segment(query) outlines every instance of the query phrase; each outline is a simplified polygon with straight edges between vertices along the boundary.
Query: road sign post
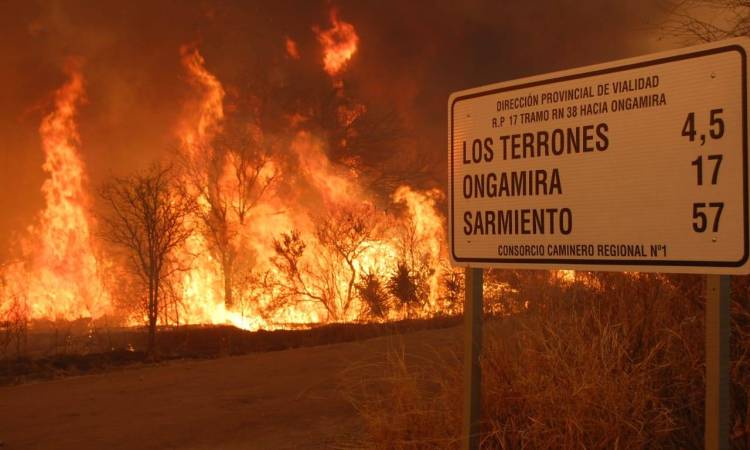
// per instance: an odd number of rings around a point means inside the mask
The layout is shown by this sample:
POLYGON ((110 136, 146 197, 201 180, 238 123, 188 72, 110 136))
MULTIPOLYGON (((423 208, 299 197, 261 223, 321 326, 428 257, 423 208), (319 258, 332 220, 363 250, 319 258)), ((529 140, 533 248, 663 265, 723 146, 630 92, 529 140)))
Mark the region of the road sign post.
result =
POLYGON ((729 449, 730 392, 729 394, 730 378, 730 276, 708 275, 706 281, 706 315, 705 319, 706 337, 706 387, 705 410, 705 449, 718 450, 729 449))
MULTIPOLYGON (((728 275, 750 273, 750 159, 748 145, 748 38, 737 39, 479 87, 451 94, 448 105, 449 141, 449 250, 452 263, 461 267, 595 270, 707 274, 707 348, 706 445, 728 445, 728 275)), ((466 344, 466 383, 480 376, 469 370, 475 347, 466 344)), ((477 282, 467 271, 467 308, 472 282, 477 282)), ((475 411, 467 406, 465 422, 471 425, 475 411)), ((467 385, 467 404, 478 391, 467 385)), ((467 336, 475 331, 468 322, 471 310, 467 309, 467 336)))
POLYGON ((462 448, 466 450, 478 450, 480 439, 480 412, 481 372, 480 361, 482 346, 483 292, 483 269, 465 268, 464 331, 464 406, 462 436, 462 448))

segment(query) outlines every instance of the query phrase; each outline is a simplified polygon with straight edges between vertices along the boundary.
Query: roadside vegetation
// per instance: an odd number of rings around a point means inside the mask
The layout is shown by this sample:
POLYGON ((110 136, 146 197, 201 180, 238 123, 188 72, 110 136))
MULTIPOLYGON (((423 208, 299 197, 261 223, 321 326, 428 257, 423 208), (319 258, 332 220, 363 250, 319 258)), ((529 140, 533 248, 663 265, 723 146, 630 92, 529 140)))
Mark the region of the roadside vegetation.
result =
MULTIPOLYGON (((704 277, 625 273, 577 273, 572 279, 541 271, 525 272, 491 271, 485 284, 504 279, 512 288, 504 293, 507 304, 523 306, 521 312, 486 321, 482 362, 482 447, 507 449, 526 448, 703 448, 704 350, 704 277)), ((385 449, 458 448, 461 422, 462 374, 460 347, 451 357, 437 357, 432 361, 416 360, 395 348, 378 367, 354 368, 342 379, 343 386, 366 423, 366 437, 359 447, 385 449)), ((749 277, 732 277, 732 390, 733 408, 730 434, 733 448, 750 449, 750 326, 749 277)))

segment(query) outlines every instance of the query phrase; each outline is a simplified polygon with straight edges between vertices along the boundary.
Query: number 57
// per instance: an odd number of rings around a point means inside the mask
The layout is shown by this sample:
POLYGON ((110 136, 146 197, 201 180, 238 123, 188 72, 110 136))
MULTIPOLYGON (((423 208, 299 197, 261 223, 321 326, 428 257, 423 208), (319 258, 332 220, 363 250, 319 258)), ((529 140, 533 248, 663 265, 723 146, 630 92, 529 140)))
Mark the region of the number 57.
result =
MULTIPOLYGON (((705 212, 701 211, 707 206, 706 203, 693 203, 693 218, 694 220, 692 224, 693 230, 700 233, 705 232, 708 224, 708 218, 705 212)), ((724 204, 723 202, 710 202, 707 207, 715 209, 715 214, 713 219, 712 230, 714 232, 718 232, 720 219, 724 204)))

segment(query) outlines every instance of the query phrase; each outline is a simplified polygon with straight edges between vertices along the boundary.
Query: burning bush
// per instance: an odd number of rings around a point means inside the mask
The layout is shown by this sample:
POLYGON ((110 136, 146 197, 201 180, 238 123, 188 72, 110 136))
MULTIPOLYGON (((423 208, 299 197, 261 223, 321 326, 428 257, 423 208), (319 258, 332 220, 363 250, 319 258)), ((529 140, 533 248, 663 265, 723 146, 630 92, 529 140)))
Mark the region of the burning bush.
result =
POLYGON ((462 311, 464 298, 464 271, 459 269, 450 269, 444 270, 441 280, 443 296, 441 300, 443 305, 442 309, 445 314, 458 314, 462 311))
POLYGON ((388 288, 390 292, 399 302, 401 307, 409 314, 418 309, 422 298, 423 290, 423 284, 417 275, 413 273, 403 261, 399 261, 395 270, 388 280, 388 288))
POLYGON ((379 276, 374 273, 366 273, 357 286, 358 293, 365 306, 365 315, 368 317, 381 320, 387 318, 390 307, 389 296, 379 276))

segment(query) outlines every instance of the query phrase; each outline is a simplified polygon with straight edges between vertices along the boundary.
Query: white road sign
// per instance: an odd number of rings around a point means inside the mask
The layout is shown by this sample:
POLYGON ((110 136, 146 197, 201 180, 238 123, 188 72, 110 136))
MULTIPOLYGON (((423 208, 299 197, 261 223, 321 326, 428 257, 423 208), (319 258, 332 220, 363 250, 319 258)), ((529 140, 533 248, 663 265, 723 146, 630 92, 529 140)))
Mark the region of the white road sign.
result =
POLYGON ((451 257, 454 265, 478 267, 555 268, 732 274, 749 273, 748 160, 748 108, 747 51, 750 40, 744 38, 490 85, 454 93, 449 100, 449 229, 451 257))

